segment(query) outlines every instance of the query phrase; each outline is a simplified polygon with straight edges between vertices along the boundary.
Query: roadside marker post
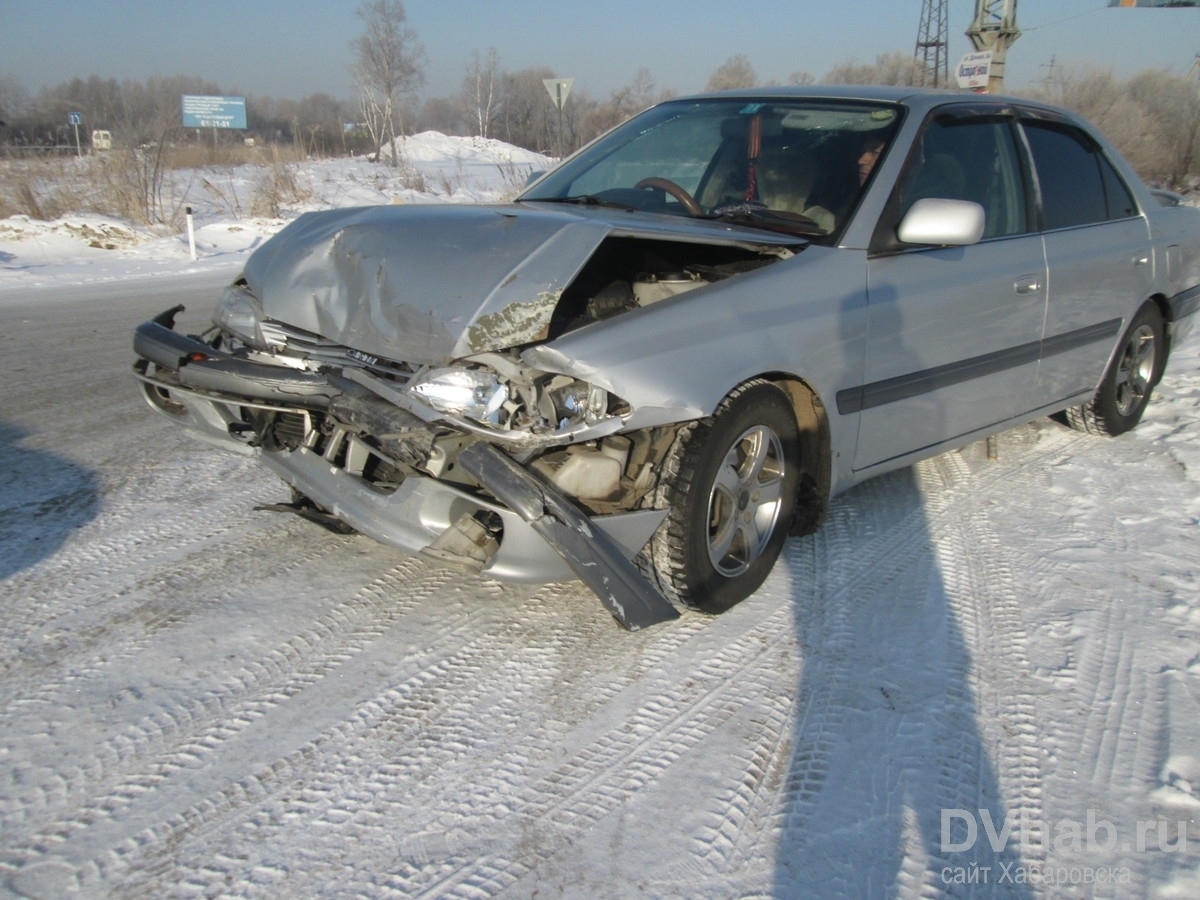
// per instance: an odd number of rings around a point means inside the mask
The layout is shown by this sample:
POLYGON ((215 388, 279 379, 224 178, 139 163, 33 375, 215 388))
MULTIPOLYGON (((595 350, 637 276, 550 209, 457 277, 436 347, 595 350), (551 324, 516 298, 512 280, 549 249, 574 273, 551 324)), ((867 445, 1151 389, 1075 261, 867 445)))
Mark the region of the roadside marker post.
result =
POLYGON ((189 205, 186 209, 186 217, 187 233, 189 246, 190 256, 193 261, 198 260, 194 236, 193 214, 192 209, 189 205))

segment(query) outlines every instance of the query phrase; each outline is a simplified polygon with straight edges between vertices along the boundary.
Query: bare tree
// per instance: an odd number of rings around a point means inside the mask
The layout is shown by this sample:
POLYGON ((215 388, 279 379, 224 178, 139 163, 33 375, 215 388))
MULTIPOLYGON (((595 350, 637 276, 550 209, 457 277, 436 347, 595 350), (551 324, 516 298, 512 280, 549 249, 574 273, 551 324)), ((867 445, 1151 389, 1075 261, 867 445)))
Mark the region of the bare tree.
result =
POLYGON ((1115 144, 1134 167, 1147 178, 1156 179, 1161 171, 1160 136, 1147 110, 1134 100, 1128 86, 1117 81, 1111 71, 1089 68, 1078 70, 1061 68, 1054 76, 1045 80, 1041 89, 1030 91, 1032 95, 1073 110, 1091 121, 1115 144))
POLYGON ((498 52, 491 46, 484 57, 477 49, 472 52, 472 61, 468 67, 463 86, 463 97, 465 106, 470 112, 478 136, 485 138, 489 136, 501 88, 498 52))
POLYGON ((747 88, 757 86, 757 76, 748 58, 743 54, 737 54, 724 62, 711 75, 705 87, 706 91, 715 91, 740 88, 747 88))
POLYGON ((861 64, 849 62, 838 65, 825 76, 824 82, 830 84, 854 84, 912 86, 920 84, 924 75, 924 66, 911 55, 897 51, 878 55, 874 64, 861 64))
MULTIPOLYGON (((555 76, 553 70, 547 67, 533 67, 509 74, 505 74, 503 80, 503 103, 498 124, 504 141, 541 152, 547 152, 556 145, 557 126, 552 115, 553 109, 544 85, 544 80, 555 76)), ((572 107, 578 99, 573 96, 567 105, 568 121, 572 107)))
POLYGON ((652 105, 655 101, 656 82, 649 69, 643 67, 638 69, 631 84, 625 89, 630 115, 635 114, 652 105))
POLYGON ((630 84, 613 91, 607 102, 593 102, 582 94, 575 98, 579 110, 578 141, 583 143, 622 123, 656 102, 655 91, 655 81, 648 68, 640 68, 635 74, 634 79, 630 84))
POLYGON ((364 25, 364 32, 350 43, 356 57, 354 72, 361 96, 362 113, 375 143, 375 157, 379 158, 383 140, 390 141, 392 166, 398 166, 396 140, 403 132, 402 124, 397 128, 403 96, 421 86, 424 80, 424 50, 412 28, 406 25, 407 16, 402 0, 365 0, 356 11, 364 25))
POLYGON ((434 131, 449 135, 470 135, 474 133, 474 124, 470 111, 465 108, 460 94, 453 97, 436 97, 426 100, 422 105, 414 120, 413 132, 434 131))
POLYGON ((1153 143, 1158 151, 1157 158, 1141 167, 1141 171, 1153 171, 1169 187, 1176 189, 1185 188, 1191 176, 1200 171, 1200 94, 1191 80, 1163 71, 1146 71, 1134 77, 1129 84, 1129 93, 1133 103, 1151 122, 1150 131, 1155 137, 1153 143))
POLYGON ((3 119, 14 119, 25 112, 31 103, 31 97, 21 82, 11 75, 0 75, 0 125, 4 125, 3 119))

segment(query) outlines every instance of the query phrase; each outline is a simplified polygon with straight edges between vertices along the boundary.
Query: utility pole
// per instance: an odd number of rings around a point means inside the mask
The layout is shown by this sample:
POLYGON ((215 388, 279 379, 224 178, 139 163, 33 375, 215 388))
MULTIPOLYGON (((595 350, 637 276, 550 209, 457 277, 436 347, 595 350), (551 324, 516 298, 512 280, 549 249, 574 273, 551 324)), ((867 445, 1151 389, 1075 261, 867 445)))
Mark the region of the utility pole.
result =
POLYGON ((915 59, 922 67, 920 86, 937 88, 948 86, 947 0, 923 0, 920 25, 914 55, 915 59))
POLYGON ((971 41, 976 51, 990 51, 992 55, 987 90, 991 93, 1002 92, 1007 48, 1018 39, 1021 33, 1016 24, 1016 0, 976 0, 975 16, 966 34, 971 41))

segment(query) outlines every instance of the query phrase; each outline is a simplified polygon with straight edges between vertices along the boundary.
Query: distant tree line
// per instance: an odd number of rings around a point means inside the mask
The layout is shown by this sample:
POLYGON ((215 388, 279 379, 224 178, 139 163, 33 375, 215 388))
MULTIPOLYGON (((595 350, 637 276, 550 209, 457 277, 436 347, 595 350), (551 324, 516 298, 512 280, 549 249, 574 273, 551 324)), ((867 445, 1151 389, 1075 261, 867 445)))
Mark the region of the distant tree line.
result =
MULTIPOLYGON (((506 72, 495 49, 474 50, 457 94, 420 100, 416 93, 424 82, 425 51, 408 25, 401 0, 365 0, 357 10, 365 30, 351 45, 359 97, 345 101, 320 92, 298 100, 246 95, 248 136, 272 145, 288 145, 310 156, 371 153, 395 165, 400 161, 382 148, 395 146, 395 136, 427 130, 491 138, 552 155, 559 146, 559 118, 543 82, 556 74, 545 66, 506 72)), ((67 112, 82 112, 87 132, 96 127, 111 130, 116 146, 137 147, 165 141, 242 141, 241 132, 212 135, 181 128, 181 94, 243 95, 203 79, 179 76, 132 80, 76 78, 31 94, 13 76, 0 76, 0 146, 69 145, 73 139, 67 124, 67 112)), ((1200 175, 1200 84, 1190 78, 1152 70, 1123 81, 1104 71, 1083 71, 1056 76, 1028 93, 1076 110, 1100 126, 1148 181, 1175 189, 1191 186, 1200 175)), ((649 69, 642 68, 630 83, 598 99, 577 84, 567 100, 562 120, 564 147, 576 148, 652 104, 672 96, 672 89, 658 87, 649 69)), ((924 66, 908 54, 897 52, 878 56, 873 63, 845 62, 818 78, 807 72, 792 73, 789 84, 921 84, 924 66)), ((763 86, 746 55, 736 55, 714 68, 704 90, 763 86)))
MULTIPOLYGON (((111 131, 118 147, 139 147, 165 140, 184 142, 191 140, 213 142, 213 133, 182 128, 181 95, 188 94, 244 96, 239 92, 199 78, 182 76, 153 77, 145 81, 106 79, 94 75, 87 79, 75 78, 30 94, 15 78, 0 75, 0 120, 6 123, 0 130, 0 144, 18 147, 74 146, 74 134, 66 119, 71 111, 83 114, 83 130, 102 129, 111 131)), ((268 143, 286 143, 303 147, 307 153, 323 156, 362 152, 368 142, 344 131, 343 124, 356 122, 355 105, 320 92, 299 100, 247 95, 247 132, 233 131, 219 135, 220 140, 241 142, 246 135, 268 143)))

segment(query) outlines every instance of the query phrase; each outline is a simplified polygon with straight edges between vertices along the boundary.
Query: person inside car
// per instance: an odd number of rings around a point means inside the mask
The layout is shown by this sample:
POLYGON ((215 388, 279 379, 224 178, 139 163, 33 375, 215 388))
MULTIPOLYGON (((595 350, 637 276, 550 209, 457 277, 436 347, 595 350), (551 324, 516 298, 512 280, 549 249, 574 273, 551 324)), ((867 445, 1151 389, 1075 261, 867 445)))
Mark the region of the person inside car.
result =
POLYGON ((811 220, 825 233, 831 232, 835 224, 834 214, 823 207, 809 202, 817 180, 817 172, 814 161, 810 155, 787 148, 780 148, 766 153, 762 161, 758 185, 759 198, 770 210, 798 215, 811 220))

